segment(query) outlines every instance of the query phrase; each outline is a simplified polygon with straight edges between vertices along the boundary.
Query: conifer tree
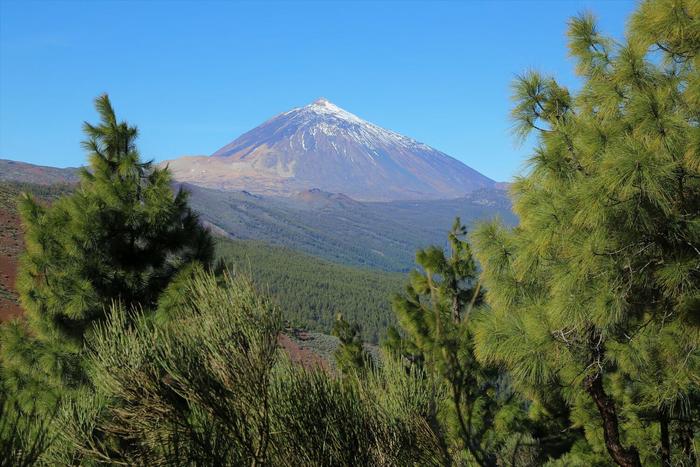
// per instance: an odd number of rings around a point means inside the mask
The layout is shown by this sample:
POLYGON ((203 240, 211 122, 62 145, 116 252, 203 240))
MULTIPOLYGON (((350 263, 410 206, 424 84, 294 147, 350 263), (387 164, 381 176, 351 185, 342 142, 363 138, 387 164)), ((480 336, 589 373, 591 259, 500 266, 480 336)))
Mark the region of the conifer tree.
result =
POLYGON ((341 314, 338 314, 332 330, 332 335, 338 338, 340 342, 338 347, 334 353, 334 357, 339 370, 344 374, 349 374, 353 372, 362 372, 371 367, 372 362, 371 357, 365 349, 364 351, 361 335, 361 327, 356 323, 351 324, 343 318, 341 314))
POLYGON ((26 250, 21 259, 17 285, 23 307, 26 311, 27 324, 16 323, 5 332, 3 345, 10 383, 17 394, 26 389, 31 394, 48 393, 50 388, 77 387, 84 382, 80 353, 85 338, 95 323, 104 319, 106 311, 117 301, 127 309, 154 309, 160 294, 179 271, 193 262, 210 263, 214 246, 208 232, 199 225, 197 217, 187 205, 187 193, 181 190, 173 196, 169 170, 154 167, 151 162, 142 162, 135 143, 138 133, 136 127, 118 121, 107 95, 101 95, 95 102, 100 118, 99 124, 84 123, 85 140, 83 146, 88 151, 89 167, 82 170, 80 184, 75 193, 60 199, 47 208, 27 195, 20 202, 20 210, 25 231, 26 250))
POLYGON ((423 272, 412 270, 405 295, 394 296, 392 305, 403 333, 391 328, 385 346, 442 379, 449 395, 448 415, 443 424, 448 435, 458 440, 456 449, 464 453, 453 455, 457 459, 479 465, 496 465, 500 447, 497 441, 504 441, 517 424, 518 414, 521 410, 510 396, 498 370, 494 367, 483 366, 475 359, 471 316, 482 301, 476 266, 466 239, 466 229, 457 217, 449 234, 450 255, 446 256, 442 248, 432 246, 417 252, 416 259, 423 272), (501 424, 495 419, 510 410, 512 423, 501 424), (498 434, 495 425, 502 431, 498 434))
POLYGON ((694 0, 655 0, 642 2, 630 21, 625 41, 620 44, 600 34, 591 15, 576 17, 569 25, 570 50, 584 85, 574 94, 553 79, 531 71, 518 79, 514 85, 516 131, 521 137, 536 133, 537 145, 527 174, 517 180, 512 189, 519 226, 511 231, 495 224, 482 225, 473 236, 491 311, 476 330, 476 354, 482 361, 506 365, 517 388, 544 410, 555 393, 569 405, 574 426, 584 427, 591 462, 614 462, 622 466, 659 465, 695 465, 700 415, 700 76, 700 1, 694 0))
POLYGON ((27 467, 35 465, 50 445, 52 441, 49 427, 54 418, 53 414, 39 414, 37 410, 26 413, 19 406, 18 402, 11 397, 4 389, 0 378, 0 467, 27 467))

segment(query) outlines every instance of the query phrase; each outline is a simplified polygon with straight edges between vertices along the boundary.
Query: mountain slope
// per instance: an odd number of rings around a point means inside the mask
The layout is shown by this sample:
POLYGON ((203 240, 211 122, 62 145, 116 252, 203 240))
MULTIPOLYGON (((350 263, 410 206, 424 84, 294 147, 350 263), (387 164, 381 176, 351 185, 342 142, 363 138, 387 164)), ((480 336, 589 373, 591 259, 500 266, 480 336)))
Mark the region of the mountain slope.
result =
MULTIPOLYGON (((24 248, 23 235, 20 218, 17 207, 18 200, 21 193, 29 193, 36 197, 39 201, 48 203, 57 198, 69 193, 72 189, 70 185, 62 184, 48 186, 40 184, 34 184, 4 181, 0 180, 0 323, 21 314, 18 295, 15 289, 15 282, 20 255, 24 248)), ((25 164, 30 168, 35 166, 25 164)))
POLYGON ((28 183, 40 185, 67 184, 77 183, 79 180, 79 168, 61 168, 42 166, 11 160, 0 159, 0 182, 13 182, 28 183))
MULTIPOLYGON (((363 323, 363 334, 366 339, 376 342, 393 318, 389 304, 391 294, 401 291, 405 278, 402 274, 385 272, 341 265, 283 247, 273 246, 261 241, 237 241, 217 238, 217 256, 224 258, 233 269, 247 272, 261 289, 267 291, 280 306, 285 318, 296 325, 329 333, 337 313, 343 313, 347 318, 363 323)), ((73 187, 66 185, 47 186, 0 181, 0 323, 22 314, 15 286, 19 257, 24 248, 23 235, 16 204, 21 192, 30 193, 43 203, 48 203, 71 192, 73 187)))
POLYGON ((479 190, 464 197, 448 200, 424 200, 381 202, 366 202, 348 201, 347 197, 313 190, 287 198, 277 198, 256 195, 246 192, 221 191, 185 184, 184 188, 190 192, 190 204, 200 215, 202 220, 217 227, 220 233, 227 233, 231 238, 260 240, 312 254, 335 262, 369 267, 392 271, 406 271, 413 267, 416 249, 432 244, 445 245, 447 234, 455 216, 460 216, 466 224, 499 216, 508 224, 514 225, 517 221, 511 210, 506 192, 498 190, 479 190))
POLYGON ((218 238, 216 251, 218 257, 225 259, 231 269, 249 274, 258 287, 278 303, 285 319, 294 325, 330 334, 337 315, 341 312, 346 319, 362 324, 363 339, 376 343, 386 330, 387 326, 395 322, 390 305, 391 295, 402 292, 406 279, 405 275, 341 265, 282 247, 273 246, 259 241, 235 241, 218 238))
POLYGON ((356 200, 379 201, 403 199, 442 199, 459 197, 477 189, 494 187, 495 182, 457 160, 431 147, 363 120, 324 99, 320 99, 309 105, 280 114, 241 136, 209 157, 185 157, 167 162, 177 180, 208 187, 229 190, 246 190, 265 194, 288 195, 314 188, 335 193, 342 193, 356 200))

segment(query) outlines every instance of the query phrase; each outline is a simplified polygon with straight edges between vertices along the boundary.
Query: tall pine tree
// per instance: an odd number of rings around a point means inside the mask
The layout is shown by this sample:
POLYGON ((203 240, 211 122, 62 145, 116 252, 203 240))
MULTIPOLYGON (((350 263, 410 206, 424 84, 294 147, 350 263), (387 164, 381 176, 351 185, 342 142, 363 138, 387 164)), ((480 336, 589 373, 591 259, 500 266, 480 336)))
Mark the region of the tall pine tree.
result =
POLYGON ((477 354, 484 361, 506 365, 519 390, 541 407, 557 393, 569 404, 573 424, 585 430, 592 462, 614 462, 621 466, 660 465, 695 465, 700 413, 700 77, 700 2, 696 0, 658 0, 642 2, 631 20, 624 44, 600 35, 592 17, 584 15, 570 21, 570 48, 584 85, 575 95, 552 79, 533 72, 520 77, 515 84, 514 121, 521 137, 536 133, 537 145, 527 174, 516 181, 512 190, 520 225, 511 232, 496 224, 483 225, 474 236, 491 312, 476 332, 477 354))
POLYGON ((17 283, 22 305, 26 312, 27 323, 16 323, 4 333, 4 362, 8 372, 8 380, 17 394, 26 393, 32 398, 52 388, 79 387, 84 377, 80 354, 85 338, 95 323, 101 321, 115 301, 128 309, 154 309, 160 294, 179 272, 194 262, 209 264, 213 253, 213 243, 208 232, 199 225, 197 217, 187 205, 187 193, 181 190, 173 196, 169 170, 155 167, 149 162, 142 162, 135 143, 138 133, 136 127, 118 121, 107 95, 101 95, 95 102, 100 118, 99 124, 84 123, 87 139, 82 143, 89 155, 89 168, 82 170, 80 184, 75 193, 45 207, 27 195, 20 202, 20 210, 25 231, 26 250, 21 259, 17 283))
MULTIPOLYGON (((400 355, 409 362, 435 376, 440 383, 446 387, 447 400, 439 421, 446 438, 446 448, 457 464, 493 466, 503 462, 504 453, 508 459, 534 459, 535 452, 525 445, 535 443, 530 436, 518 443, 506 446, 509 437, 519 437, 518 432, 524 421, 523 407, 513 395, 501 373, 496 367, 483 365, 475 359, 472 318, 483 311, 479 309, 482 299, 481 288, 470 247, 466 240, 466 229, 457 218, 449 234, 449 255, 441 248, 434 246, 419 250, 415 256, 421 270, 412 270, 405 295, 396 295, 391 303, 402 331, 390 328, 385 345, 391 352, 400 355)), ((526 460, 513 461, 517 465, 527 464, 526 460)))

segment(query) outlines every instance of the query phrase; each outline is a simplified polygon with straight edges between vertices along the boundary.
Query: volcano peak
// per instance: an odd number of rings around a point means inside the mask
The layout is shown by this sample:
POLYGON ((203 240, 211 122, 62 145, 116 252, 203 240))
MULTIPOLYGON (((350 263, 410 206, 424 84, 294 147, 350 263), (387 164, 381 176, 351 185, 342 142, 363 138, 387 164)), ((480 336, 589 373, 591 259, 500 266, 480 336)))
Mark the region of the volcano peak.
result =
POLYGON ((218 150, 210 157, 170 162, 170 166, 176 179, 214 188, 238 190, 243 189, 254 192, 289 196, 316 187, 329 193, 343 193, 358 201, 383 201, 399 199, 441 199, 461 197, 474 190, 493 186, 495 182, 448 155, 412 139, 364 120, 321 97, 310 104, 279 114, 218 150))

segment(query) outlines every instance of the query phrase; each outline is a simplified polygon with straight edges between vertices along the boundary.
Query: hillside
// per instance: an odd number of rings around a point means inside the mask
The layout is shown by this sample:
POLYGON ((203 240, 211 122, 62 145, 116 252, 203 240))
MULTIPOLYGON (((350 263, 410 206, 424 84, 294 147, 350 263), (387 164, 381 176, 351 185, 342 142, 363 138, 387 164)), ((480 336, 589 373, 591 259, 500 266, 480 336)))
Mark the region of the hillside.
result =
MULTIPOLYGON (((182 186, 191 193, 190 204, 218 234, 238 239, 262 240, 275 245, 287 247, 340 263, 392 271, 405 272, 413 266, 415 250, 429 244, 444 245, 447 231, 457 215, 469 226, 475 221, 499 217, 507 224, 514 225, 516 221, 506 191, 498 188, 479 189, 459 198, 439 200, 411 200, 380 202, 361 202, 341 193, 333 193, 314 188, 297 192, 287 197, 276 197, 244 191, 223 191, 183 183, 175 185, 175 189, 182 186)), ((0 165, 13 168, 2 176, 20 182, 35 180, 46 182, 57 177, 62 183, 73 183, 78 169, 59 169, 9 161, 0 161, 0 165)))
POLYGON ((0 159, 0 182, 18 182, 39 185, 70 184, 79 182, 79 169, 75 168, 61 168, 45 166, 41 166, 13 160, 0 159))
POLYGON ((282 247, 271 246, 262 242, 219 239, 217 243, 217 257, 223 257, 234 271, 242 271, 250 274, 257 285, 277 300, 285 317, 291 324, 326 333, 330 332, 336 315, 341 312, 347 320, 361 323, 363 330, 363 336, 367 341, 376 343, 388 325, 394 322, 390 306, 391 295, 402 291, 406 279, 404 274, 377 271, 340 265, 282 247))
POLYGON ((459 199, 443 200, 401 201, 371 203, 354 201, 344 196, 311 190, 290 198, 275 198, 240 192, 214 190, 186 184, 185 189, 191 192, 190 205, 200 213, 203 220, 215 225, 233 238, 263 240, 271 244, 287 247, 340 263, 403 272, 413 267, 415 250, 430 244, 444 245, 447 233, 456 215, 460 217, 468 226, 476 221, 499 217, 512 226, 516 223, 506 191, 497 190, 479 190, 459 199))
POLYGON ((245 190, 260 194, 292 196, 297 192, 315 188, 332 193, 342 193, 356 200, 369 201, 386 201, 402 199, 445 199, 461 197, 477 189, 493 188, 496 182, 448 155, 416 140, 373 124, 321 98, 308 105, 279 114, 224 146, 211 156, 187 157, 166 161, 177 180, 206 187, 236 191, 245 190))
POLYGON ((24 247, 20 219, 17 210, 17 200, 22 192, 28 192, 47 202, 71 191, 71 187, 64 185, 45 186, 25 183, 0 182, 0 322, 8 319, 21 313, 15 288, 16 274, 19 256, 24 247))

